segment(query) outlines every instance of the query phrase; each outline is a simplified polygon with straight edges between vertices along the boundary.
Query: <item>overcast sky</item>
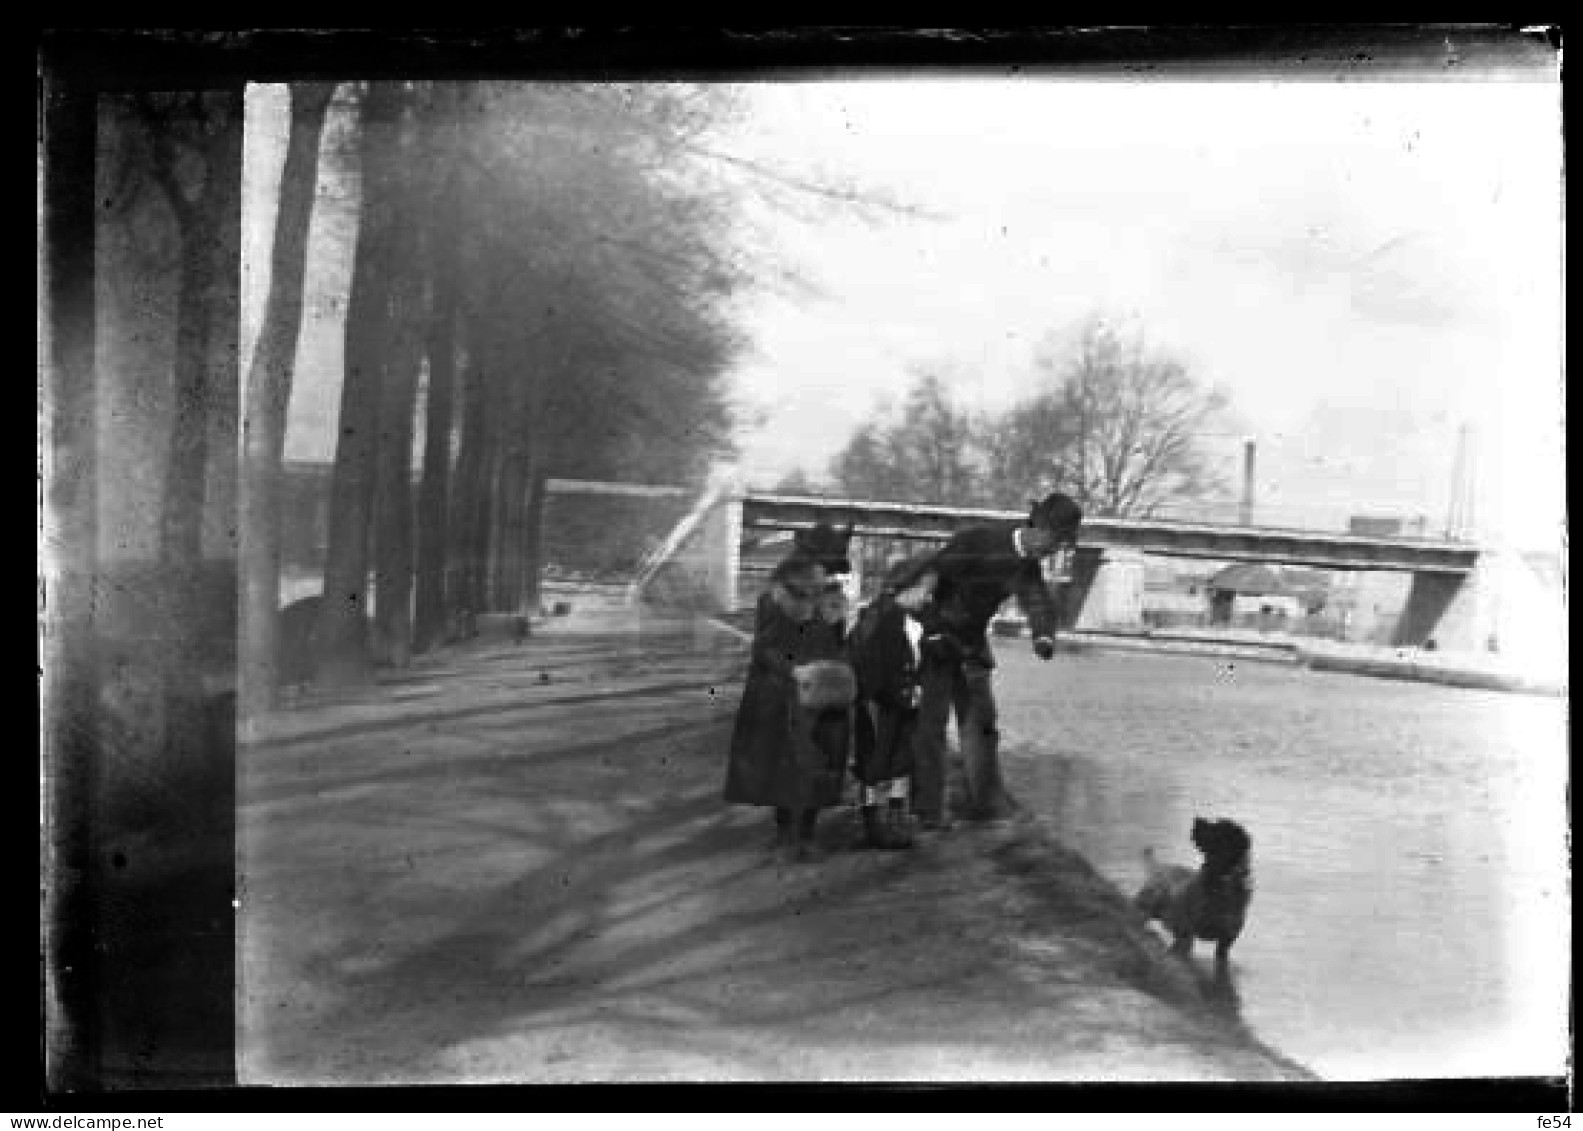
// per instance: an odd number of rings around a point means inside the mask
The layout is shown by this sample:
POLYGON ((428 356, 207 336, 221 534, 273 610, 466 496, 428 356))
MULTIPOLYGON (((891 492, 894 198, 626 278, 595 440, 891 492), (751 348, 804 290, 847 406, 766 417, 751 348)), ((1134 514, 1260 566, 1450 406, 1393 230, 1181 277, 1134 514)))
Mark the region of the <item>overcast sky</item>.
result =
MULTIPOLYGON (((1424 516, 1432 533, 1445 525, 1460 427, 1472 426, 1479 532, 1541 549, 1557 545, 1564 503, 1561 268, 1560 95, 1556 82, 1202 82, 878 78, 749 84, 747 115, 721 145, 744 157, 887 191, 944 218, 867 223, 833 214, 811 221, 761 213, 743 233, 757 253, 790 262, 818 289, 812 298, 764 292, 744 296, 737 312, 751 347, 731 377, 735 397, 761 422, 742 433, 742 466, 751 482, 768 485, 796 467, 817 474, 882 398, 898 399, 920 365, 947 375, 964 404, 993 409, 1028 391, 1035 346, 1098 313, 1181 357, 1202 381, 1227 387, 1236 411, 1213 444, 1234 481, 1241 434, 1258 439, 1258 517, 1265 522, 1337 527, 1351 514, 1424 516)), ((287 455, 328 459, 340 362, 339 312, 318 311, 306 327, 287 455)), ((248 216, 271 200, 284 147, 283 88, 263 86, 249 92, 248 216)), ((249 320, 255 321, 269 226, 248 222, 249 320)), ((316 240, 309 289, 344 294, 346 265, 324 260, 329 241, 316 240)))
MULTIPOLYGON (((1027 390, 1034 346, 1093 312, 1127 325, 1186 360, 1201 379, 1228 387, 1239 415, 1229 429, 1259 438, 1259 497, 1266 518, 1341 523, 1349 513, 1426 515, 1432 532, 1444 524, 1460 425, 1473 425, 1481 527, 1536 545, 1554 544, 1562 510, 1559 86, 1535 82, 1386 83, 888 79, 755 85, 735 149, 879 186, 948 217, 940 221, 773 221, 774 246, 822 288, 815 300, 759 295, 743 307, 754 349, 736 376, 739 393, 764 419, 744 440, 743 466, 752 481, 771 481, 798 465, 816 474, 880 397, 900 395, 918 364, 942 369, 968 404, 992 408, 1027 390)), ((1212 441, 1234 459, 1235 436, 1212 441)))

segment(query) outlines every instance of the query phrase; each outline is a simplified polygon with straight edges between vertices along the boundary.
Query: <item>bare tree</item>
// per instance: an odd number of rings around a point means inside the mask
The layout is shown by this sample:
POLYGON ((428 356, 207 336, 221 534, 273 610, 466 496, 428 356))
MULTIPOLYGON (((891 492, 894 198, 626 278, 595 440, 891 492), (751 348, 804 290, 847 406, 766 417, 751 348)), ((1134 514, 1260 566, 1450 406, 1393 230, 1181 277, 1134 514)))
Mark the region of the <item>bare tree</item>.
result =
POLYGON ((700 482, 713 457, 731 451, 732 413, 724 378, 742 343, 727 300, 776 273, 736 235, 745 202, 798 201, 819 209, 884 209, 890 205, 836 185, 738 161, 716 145, 716 127, 736 112, 730 88, 691 84, 369 83, 361 96, 359 199, 324 589, 314 648, 322 680, 334 683, 365 677, 373 663, 405 663, 408 648, 431 646, 454 612, 517 611, 535 599, 544 483, 553 476, 700 482), (422 372, 427 374, 422 485, 413 508, 410 459, 422 372), (366 655, 369 568, 376 582, 374 655, 366 655), (407 615, 415 578, 417 624, 407 615))
POLYGON ((239 167, 242 139, 241 111, 234 93, 181 92, 168 94, 139 93, 134 103, 148 136, 149 173, 162 192, 175 223, 178 246, 174 408, 162 499, 159 541, 161 563, 169 569, 194 567, 201 560, 210 438, 216 413, 234 411, 235 386, 223 380, 222 367, 215 365, 215 340, 224 298, 221 284, 228 274, 220 258, 229 252, 223 230, 238 201, 235 171, 239 167))
POLYGON ((485 472, 489 462, 490 431, 488 425, 491 396, 491 373, 499 369, 483 356, 481 337, 472 318, 464 318, 461 323, 465 345, 459 377, 460 423, 458 448, 449 499, 448 529, 451 551, 447 568, 454 578, 454 591, 447 595, 450 612, 463 619, 470 618, 484 609, 485 564, 488 542, 488 496, 485 472))
POLYGON ((405 94, 392 82, 373 82, 364 96, 361 111, 361 198, 359 228, 346 321, 346 366, 342 385, 336 453, 331 486, 329 541, 325 566, 324 599, 315 631, 319 679, 333 685, 359 682, 367 677, 371 664, 367 640, 368 582, 378 429, 392 291, 398 137, 405 94))
POLYGON ((1125 338, 1095 318, 1082 325, 1075 350, 1067 356, 1051 341, 1034 360, 1044 386, 1005 410, 974 416, 953 402, 948 384, 936 374, 921 373, 896 416, 878 415, 861 426, 831 463, 829 476, 842 492, 852 496, 1020 510, 1032 497, 1057 488, 1073 494, 1089 513, 1107 515, 1147 514, 1168 501, 1216 496, 1225 489, 1200 445, 1207 426, 1229 403, 1222 390, 1201 386, 1178 359, 1146 349, 1141 337, 1125 338))
POLYGON ((374 648, 376 663, 404 668, 410 661, 413 638, 414 531, 413 456, 418 389, 428 338, 435 256, 431 247, 438 234, 433 219, 447 162, 433 125, 434 88, 426 85, 408 92, 399 109, 392 142, 399 175, 392 179, 390 250, 393 273, 379 402, 372 523, 375 590, 374 648))
POLYGON ((433 292, 425 350, 428 362, 422 483, 418 503, 414 651, 427 651, 441 639, 446 616, 445 601, 446 555, 453 519, 450 507, 453 423, 455 405, 458 315, 454 256, 448 247, 431 246, 430 253, 434 258, 433 292))
POLYGON ((944 381, 934 374, 921 372, 908 394, 901 428, 894 433, 892 441, 902 462, 926 499, 946 504, 969 505, 978 501, 974 422, 969 412, 955 404, 944 381))
POLYGON ((1018 403, 1003 412, 986 414, 978 423, 977 444, 983 468, 980 492, 985 505, 1018 510, 1033 496, 1040 496, 1063 485, 1067 457, 1077 442, 1076 424, 1053 391, 1040 393, 1018 403))
POLYGON ((304 307, 304 292, 309 230, 318 178, 319 150, 326 116, 335 88, 334 83, 292 83, 289 133, 273 239, 269 287, 261 328, 247 379, 243 420, 243 470, 239 494, 242 535, 241 579, 243 594, 240 640, 242 648, 244 715, 266 708, 273 701, 277 680, 277 616, 281 559, 280 479, 288 409, 304 307))
POLYGON ((909 391, 899 414, 890 420, 871 420, 861 427, 832 461, 829 475, 844 493, 852 496, 943 505, 976 505, 981 499, 977 427, 970 412, 955 403, 945 382, 939 376, 922 371, 909 391))
POLYGON ((1225 490, 1204 452, 1201 438, 1209 424, 1230 403, 1223 389, 1202 386, 1177 358, 1147 348, 1140 334, 1126 337, 1096 317, 1083 324, 1074 352, 1065 359, 1048 347, 1036 360, 1037 368, 1059 380, 1044 411, 1061 420, 1072 439, 1051 463, 1053 472, 1091 515, 1146 515, 1172 500, 1199 499, 1225 490))
POLYGON ((156 571, 147 577, 145 594, 159 611, 142 643, 141 662, 159 685, 158 699, 145 705, 157 731, 162 771, 198 796, 206 787, 225 788, 229 768, 217 760, 223 747, 214 734, 218 719, 230 717, 230 703, 206 690, 203 676, 234 672, 237 594, 234 553, 235 451, 218 438, 235 436, 239 382, 235 336, 239 318, 238 247, 243 115, 242 90, 236 87, 197 91, 137 92, 130 101, 141 135, 147 182, 157 186, 173 222, 176 300, 169 411, 162 422, 167 440, 158 505, 156 571))
POLYGON ((811 479, 803 468, 797 467, 782 476, 772 489, 777 493, 808 496, 818 494, 819 488, 811 479))
POLYGON ((829 469, 829 477, 841 493, 849 497, 893 501, 915 501, 913 485, 907 481, 905 469, 896 465, 886 442, 883 423, 870 420, 861 425, 832 460, 829 469))

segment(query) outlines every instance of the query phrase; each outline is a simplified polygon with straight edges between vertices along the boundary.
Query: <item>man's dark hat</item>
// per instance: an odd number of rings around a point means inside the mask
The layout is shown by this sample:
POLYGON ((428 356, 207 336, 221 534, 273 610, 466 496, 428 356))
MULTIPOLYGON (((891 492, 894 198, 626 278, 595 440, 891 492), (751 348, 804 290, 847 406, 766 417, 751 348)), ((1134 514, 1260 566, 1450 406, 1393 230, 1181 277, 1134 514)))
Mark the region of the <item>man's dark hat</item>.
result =
POLYGON ((1032 504, 1029 519, 1030 525, 1044 528, 1058 535, 1075 536, 1083 516, 1082 508, 1069 496, 1061 492, 1053 492, 1043 499, 1032 504))

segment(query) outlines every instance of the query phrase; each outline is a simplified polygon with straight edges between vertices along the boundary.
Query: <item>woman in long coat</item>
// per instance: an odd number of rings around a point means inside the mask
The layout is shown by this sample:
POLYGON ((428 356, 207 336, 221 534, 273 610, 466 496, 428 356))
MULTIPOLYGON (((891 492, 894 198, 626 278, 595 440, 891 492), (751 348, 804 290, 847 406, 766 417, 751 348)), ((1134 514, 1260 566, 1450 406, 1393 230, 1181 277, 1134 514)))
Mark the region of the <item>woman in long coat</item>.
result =
POLYGON ((728 802, 765 806, 775 809, 778 846, 794 850, 798 859, 812 857, 818 810, 840 804, 851 739, 851 720, 856 687, 846 656, 844 624, 838 619, 820 615, 821 602, 827 600, 832 586, 838 586, 820 561, 796 551, 776 568, 768 591, 760 597, 747 679, 733 730, 724 793, 728 802))

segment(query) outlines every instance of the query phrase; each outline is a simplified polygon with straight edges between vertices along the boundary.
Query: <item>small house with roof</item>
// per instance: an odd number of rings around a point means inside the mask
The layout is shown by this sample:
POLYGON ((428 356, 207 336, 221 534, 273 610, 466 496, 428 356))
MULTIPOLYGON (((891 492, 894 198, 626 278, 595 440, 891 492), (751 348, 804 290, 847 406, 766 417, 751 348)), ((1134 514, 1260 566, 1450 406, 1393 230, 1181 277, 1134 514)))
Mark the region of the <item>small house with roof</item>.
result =
POLYGON ((1211 625, 1228 625, 1253 622, 1263 626, 1282 623, 1304 617, 1308 611, 1303 598, 1271 567, 1258 563, 1238 563, 1224 568, 1209 578, 1207 585, 1211 625))

